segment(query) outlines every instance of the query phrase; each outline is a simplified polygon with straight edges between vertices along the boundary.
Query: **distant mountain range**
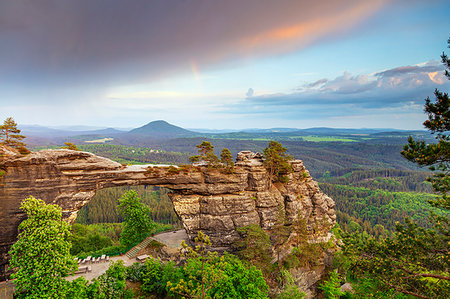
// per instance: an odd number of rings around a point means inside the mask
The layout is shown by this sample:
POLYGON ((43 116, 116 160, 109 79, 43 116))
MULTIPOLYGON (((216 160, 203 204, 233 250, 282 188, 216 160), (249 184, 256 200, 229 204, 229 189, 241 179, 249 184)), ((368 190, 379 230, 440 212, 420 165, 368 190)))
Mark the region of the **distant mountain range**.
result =
POLYGON ((90 135, 116 134, 122 133, 124 132, 113 128, 80 131, 78 130, 67 130, 57 129, 36 125, 19 125, 18 128, 22 131, 21 133, 26 136, 50 137, 63 137, 67 136, 90 135))
MULTIPOLYGON (((140 127, 127 131, 119 130, 115 128, 109 128, 90 130, 70 130, 67 128, 80 129, 85 129, 88 127, 82 126, 63 127, 66 129, 58 129, 35 125, 23 125, 19 126, 25 136, 28 136, 29 143, 54 144, 61 144, 66 141, 78 143, 84 143, 85 141, 100 140, 106 139, 109 142, 127 145, 145 145, 151 140, 162 140, 193 137, 219 139, 268 140, 266 139, 283 140, 304 140, 309 141, 303 136, 345 136, 348 138, 361 138, 355 141, 362 141, 364 137, 369 135, 373 138, 403 136, 408 133, 421 134, 427 134, 426 131, 408 131, 393 129, 374 129, 370 128, 354 129, 330 128, 323 127, 303 129, 291 128, 282 128, 260 129, 256 128, 246 129, 240 131, 232 130, 218 130, 198 129, 188 130, 178 126, 173 125, 163 120, 157 120, 140 127)), ((338 138, 330 139, 330 141, 338 141, 343 139, 338 138)), ((316 140, 325 141, 324 138, 316 140)))

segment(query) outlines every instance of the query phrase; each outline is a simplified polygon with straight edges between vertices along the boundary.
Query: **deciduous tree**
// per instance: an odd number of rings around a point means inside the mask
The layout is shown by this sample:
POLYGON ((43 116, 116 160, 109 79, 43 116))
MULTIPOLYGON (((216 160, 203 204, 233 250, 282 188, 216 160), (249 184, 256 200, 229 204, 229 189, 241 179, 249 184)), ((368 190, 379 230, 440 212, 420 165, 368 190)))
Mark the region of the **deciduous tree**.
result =
POLYGON ((135 245, 145 239, 150 234, 156 226, 151 217, 151 208, 142 203, 136 191, 130 190, 125 193, 119 200, 119 204, 118 209, 124 218, 123 229, 120 238, 122 245, 127 246, 135 245))
POLYGON ((253 266, 247 267, 235 256, 225 253, 222 257, 207 250, 211 244, 209 237, 200 232, 195 240, 196 246, 195 248, 183 245, 187 253, 188 258, 183 268, 185 279, 180 279, 177 283, 171 282, 167 284, 171 292, 188 298, 267 298, 268 289, 261 272, 253 266))
POLYGON ((74 259, 70 254, 71 243, 67 240, 70 235, 70 226, 61 220, 61 208, 55 205, 46 205, 42 200, 31 197, 22 201, 20 209, 27 213, 27 219, 22 222, 19 226, 20 231, 17 242, 13 245, 10 252, 11 258, 10 263, 15 272, 12 276, 14 278, 18 297, 37 298, 64 298, 68 289, 68 282, 63 278, 76 269, 76 263, 74 259))

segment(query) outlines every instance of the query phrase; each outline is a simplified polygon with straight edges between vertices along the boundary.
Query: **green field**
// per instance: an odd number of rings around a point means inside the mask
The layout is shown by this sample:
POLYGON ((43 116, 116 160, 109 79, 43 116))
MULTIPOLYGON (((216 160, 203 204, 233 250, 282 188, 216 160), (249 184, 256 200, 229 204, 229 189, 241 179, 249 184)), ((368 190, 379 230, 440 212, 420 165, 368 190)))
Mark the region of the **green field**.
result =
POLYGON ((301 136, 300 138, 305 141, 318 142, 358 142, 358 140, 353 139, 344 137, 328 136, 301 136))

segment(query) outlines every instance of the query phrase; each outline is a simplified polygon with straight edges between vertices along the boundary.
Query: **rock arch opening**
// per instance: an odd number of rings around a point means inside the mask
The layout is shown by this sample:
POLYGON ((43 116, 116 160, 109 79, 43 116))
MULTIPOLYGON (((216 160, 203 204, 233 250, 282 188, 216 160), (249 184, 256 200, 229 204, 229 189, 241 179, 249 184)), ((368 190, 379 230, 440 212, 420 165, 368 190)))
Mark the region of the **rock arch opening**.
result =
POLYGON ((125 186, 111 187, 97 190, 93 198, 84 206, 78 211, 75 223, 85 224, 106 223, 119 223, 124 220, 118 210, 118 199, 129 190, 133 190, 137 192, 142 202, 151 208, 152 212, 151 215, 153 222, 172 226, 176 229, 181 228, 182 224, 181 220, 176 213, 172 202, 169 197, 170 190, 165 187, 142 185, 136 186, 125 186))
MULTIPOLYGON (((146 185, 165 187, 171 190, 169 196, 187 234, 192 239, 200 230, 209 236, 215 249, 227 249, 240 237, 236 230, 239 227, 251 224, 257 224, 269 231, 276 219, 280 203, 285 203, 286 216, 302 214, 305 218, 317 220, 312 222, 335 224, 334 201, 320 191, 317 183, 313 181, 305 169, 301 161, 291 161, 294 172, 289 174, 285 184, 269 184, 268 175, 260 155, 249 152, 242 152, 238 154, 234 173, 228 173, 218 169, 211 169, 207 167, 154 167, 143 165, 126 166, 102 157, 90 153, 60 149, 34 152, 26 156, 6 154, 0 162, 0 167, 4 172, 0 186, 0 226, 2 230, 0 237, 0 281, 5 279, 8 260, 7 252, 16 239, 19 224, 24 216, 19 209, 21 201, 31 195, 48 203, 62 206, 64 218, 71 222, 75 219, 79 210, 92 199, 97 190, 112 187, 146 185)), ((316 229, 324 234, 324 241, 328 236, 328 229, 316 229)))

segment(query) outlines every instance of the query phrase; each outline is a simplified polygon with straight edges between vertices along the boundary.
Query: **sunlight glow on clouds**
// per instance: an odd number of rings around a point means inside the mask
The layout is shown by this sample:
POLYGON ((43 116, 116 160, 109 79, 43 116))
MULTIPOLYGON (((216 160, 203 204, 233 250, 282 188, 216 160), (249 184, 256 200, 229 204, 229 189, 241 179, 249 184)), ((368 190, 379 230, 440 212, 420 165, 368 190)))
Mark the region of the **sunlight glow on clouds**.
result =
MULTIPOLYGON (((79 124, 106 126, 133 127, 159 118, 189 127, 229 128, 294 126, 301 127, 328 125, 357 127, 361 118, 372 122, 366 126, 392 126, 409 119, 404 115, 421 115, 424 97, 430 96, 437 86, 445 91, 449 83, 442 75, 442 66, 435 61, 445 48, 450 22, 445 12, 450 10, 449 1, 401 0, 288 0, 168 1, 127 0, 93 1, 89 0, 59 1, 0 0, 0 119, 11 115, 20 123, 38 123, 44 125, 79 124), (433 26, 436 19, 440 19, 440 26, 433 26)), ((414 116, 404 127, 417 120, 414 116)))
POLYGON ((432 93, 437 83, 449 88, 450 84, 444 78, 442 65, 434 60, 422 65, 404 66, 378 72, 374 74, 366 74, 352 75, 347 72, 333 79, 323 78, 314 82, 306 84, 296 89, 295 93, 279 93, 248 97, 243 101, 239 107, 232 108, 230 112, 239 114, 243 110, 247 115, 251 110, 256 114, 262 114, 283 113, 287 116, 299 118, 318 118, 351 116, 355 114, 372 114, 376 111, 380 112, 401 114, 408 113, 417 113, 423 109, 423 100, 432 93))

